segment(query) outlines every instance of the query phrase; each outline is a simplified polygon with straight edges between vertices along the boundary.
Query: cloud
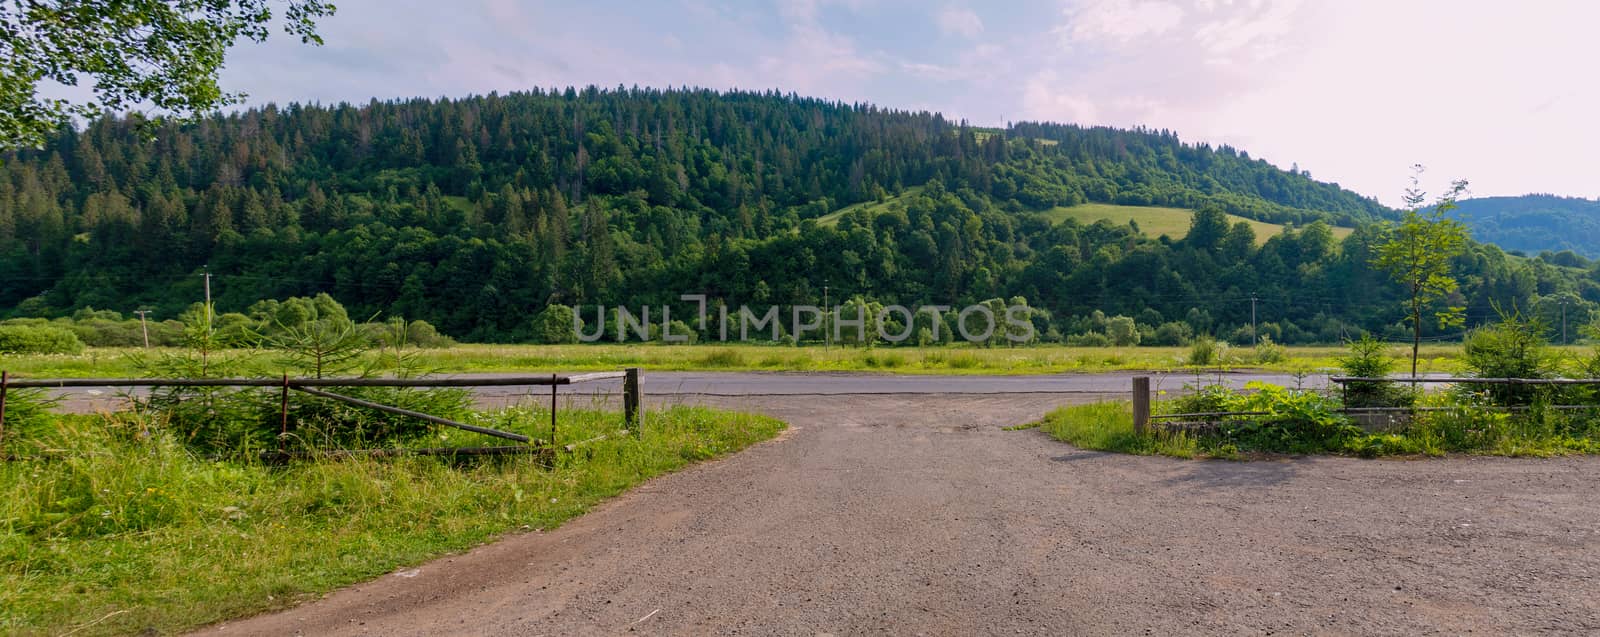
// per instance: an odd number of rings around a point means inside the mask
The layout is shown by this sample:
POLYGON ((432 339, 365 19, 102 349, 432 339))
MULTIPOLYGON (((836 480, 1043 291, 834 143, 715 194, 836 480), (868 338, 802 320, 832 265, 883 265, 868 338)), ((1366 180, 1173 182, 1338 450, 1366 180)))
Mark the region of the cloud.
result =
POLYGON ((1092 125, 1101 123, 1100 111, 1092 97, 1069 89, 1070 84, 1063 82, 1059 74, 1053 71, 1043 71, 1028 79, 1022 98, 1022 107, 1026 119, 1092 125))
POLYGON ((1536 5, 1373 0, 1036 0, 1003 4, 942 0, 921 24, 906 24, 903 7, 874 0, 782 0, 772 5, 723 0, 682 0, 676 5, 646 3, 624 14, 586 3, 535 4, 512 0, 462 0, 459 4, 409 0, 341 0, 340 13, 323 24, 328 46, 307 48, 282 37, 231 51, 223 86, 252 93, 251 104, 444 96, 574 85, 778 89, 844 101, 871 101, 890 108, 926 108, 988 126, 1022 118, 1172 129, 1189 141, 1231 144, 1286 167, 1295 162, 1321 177, 1394 202, 1413 162, 1428 164, 1430 179, 1468 178, 1481 196, 1539 191, 1598 196, 1594 167, 1600 166, 1600 128, 1591 121, 1600 108, 1600 83, 1583 81, 1586 61, 1600 59, 1600 39, 1591 35, 1600 7, 1586 0, 1549 0, 1536 5))
POLYGON ((984 27, 983 22, 977 14, 967 8, 945 7, 939 11, 936 17, 936 22, 941 31, 948 35, 960 35, 969 39, 975 38, 983 33, 984 27))
POLYGON ((1098 0, 1064 10, 1068 21, 1058 32, 1064 34, 1070 42, 1127 44, 1138 38, 1167 33, 1179 25, 1184 16, 1184 10, 1174 3, 1161 0, 1098 0))

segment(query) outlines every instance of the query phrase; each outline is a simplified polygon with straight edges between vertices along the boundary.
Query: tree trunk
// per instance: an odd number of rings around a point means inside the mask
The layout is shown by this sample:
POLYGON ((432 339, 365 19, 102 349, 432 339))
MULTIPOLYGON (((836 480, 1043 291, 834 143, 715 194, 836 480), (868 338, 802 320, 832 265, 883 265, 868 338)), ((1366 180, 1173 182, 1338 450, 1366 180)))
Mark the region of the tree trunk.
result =
POLYGON ((1414 334, 1412 358, 1412 365, 1413 391, 1417 384, 1415 380, 1417 376, 1420 344, 1420 307, 1413 301, 1413 322, 1414 334))

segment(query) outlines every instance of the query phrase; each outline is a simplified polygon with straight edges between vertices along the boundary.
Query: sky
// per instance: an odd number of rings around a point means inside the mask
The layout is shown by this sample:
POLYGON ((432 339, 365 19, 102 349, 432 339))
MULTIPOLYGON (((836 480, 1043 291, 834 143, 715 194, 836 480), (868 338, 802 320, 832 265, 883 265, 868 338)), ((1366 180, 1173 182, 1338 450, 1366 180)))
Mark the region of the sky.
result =
POLYGON ((1516 195, 1534 192, 1600 198, 1600 35, 1600 2, 1553 0, 1498 2, 1465 0, 1019 0, 1014 2, 857 0, 710 1, 704 0, 541 2, 510 0, 337 0, 338 13, 321 24, 326 46, 309 48, 282 34, 262 45, 242 44, 231 53, 222 84, 250 95, 249 105, 449 96, 585 85, 767 89, 906 110, 929 110, 986 127, 1027 120, 1175 130, 1185 141, 1228 145, 1398 206, 1414 164, 1424 164, 1423 189, 1437 193, 1452 179, 1468 179, 1472 196, 1516 195))

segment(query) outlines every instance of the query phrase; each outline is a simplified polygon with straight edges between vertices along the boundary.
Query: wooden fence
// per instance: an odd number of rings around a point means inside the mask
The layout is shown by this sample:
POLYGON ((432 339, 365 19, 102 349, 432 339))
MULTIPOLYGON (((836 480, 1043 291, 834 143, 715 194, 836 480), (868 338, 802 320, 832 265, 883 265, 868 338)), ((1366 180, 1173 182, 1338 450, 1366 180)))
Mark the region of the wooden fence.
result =
MULTIPOLYGON (((295 391, 308 395, 520 443, 527 446, 507 447, 473 447, 428 449, 340 450, 324 453, 382 455, 409 453, 432 455, 482 455, 525 452, 539 448, 538 441, 526 435, 467 424, 436 416, 330 392, 326 388, 353 387, 467 388, 521 386, 550 386, 551 446, 555 445, 559 386, 615 379, 623 379, 624 429, 637 437, 642 435, 642 398, 639 369, 628 368, 623 371, 566 375, 489 377, 485 378, 449 377, 405 379, 397 378, 291 378, 286 375, 279 378, 216 378, 182 379, 131 378, 117 379, 12 379, 8 372, 0 371, 0 439, 4 438, 7 393, 13 389, 36 388, 44 389, 113 387, 118 388, 192 387, 275 388, 280 390, 281 437, 286 437, 289 430, 289 393, 295 391)), ((278 454, 289 454, 280 449, 278 454)))

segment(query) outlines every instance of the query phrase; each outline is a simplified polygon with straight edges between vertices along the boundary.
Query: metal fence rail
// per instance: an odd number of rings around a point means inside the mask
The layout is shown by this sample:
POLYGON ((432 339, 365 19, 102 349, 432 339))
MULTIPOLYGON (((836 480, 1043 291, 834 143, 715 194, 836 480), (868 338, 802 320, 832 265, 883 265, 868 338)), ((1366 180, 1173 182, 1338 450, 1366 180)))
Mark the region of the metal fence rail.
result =
POLYGON ((1348 383, 1392 383, 1453 384, 1526 385, 1600 385, 1600 379, 1575 379, 1559 378, 1539 379, 1505 378, 1447 377, 1355 377, 1331 376, 1328 381, 1342 385, 1348 383))
MULTIPOLYGON (((1134 377, 1132 387, 1133 415, 1136 432, 1145 432, 1155 420, 1200 419, 1165 424, 1189 428, 1215 426, 1221 418, 1271 415, 1267 412, 1255 411, 1153 414, 1150 407, 1152 400, 1148 377, 1134 377)), ((1571 386, 1600 385, 1600 379, 1577 379, 1559 378, 1541 379, 1450 377, 1360 377, 1330 376, 1329 381, 1340 386, 1342 390, 1348 390, 1348 385, 1358 383, 1407 383, 1551 386, 1571 386)), ((1399 414, 1448 411, 1455 407, 1411 407, 1341 407, 1340 413, 1357 415, 1390 413, 1399 414)), ((1562 411, 1600 410, 1600 405, 1545 405, 1540 408, 1562 411)), ((1527 411, 1529 406, 1483 406, 1478 408, 1498 409, 1510 412, 1527 411)))
MULTIPOLYGON (((485 387, 566 385, 603 380, 625 378, 629 371, 570 375, 526 376, 483 378, 449 377, 427 378, 289 378, 287 382, 290 387, 485 387)), ((152 387, 281 387, 285 382, 280 378, 217 378, 183 379, 130 378, 124 379, 74 378, 70 379, 7 379, 9 388, 152 387)))
MULTIPOLYGON (((0 439, 4 439, 7 393, 13 389, 38 389, 98 387, 134 388, 196 387, 276 388, 281 391, 280 405, 281 435, 287 436, 289 428, 288 392, 297 391, 309 395, 521 443, 538 445, 539 441, 526 435, 462 423, 432 415, 325 391, 320 388, 354 387, 455 388, 524 386, 549 386, 551 390, 551 430, 549 446, 556 446, 558 394, 558 386, 615 379, 623 379, 625 428, 638 436, 642 434, 641 397, 638 368, 629 368, 623 371, 561 375, 517 376, 482 378, 457 377, 415 378, 291 378, 286 375, 279 378, 208 378, 186 379, 131 378, 109 379, 84 378, 66 379, 13 379, 8 372, 0 371, 0 439)), ((465 455, 512 453, 506 449, 527 449, 514 447, 461 448, 450 453, 465 455)), ((421 450, 441 456, 445 450, 421 450)), ((369 450, 390 453, 404 450, 369 450)))

